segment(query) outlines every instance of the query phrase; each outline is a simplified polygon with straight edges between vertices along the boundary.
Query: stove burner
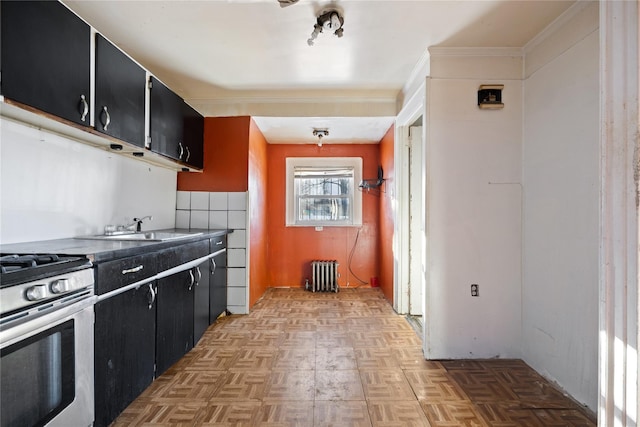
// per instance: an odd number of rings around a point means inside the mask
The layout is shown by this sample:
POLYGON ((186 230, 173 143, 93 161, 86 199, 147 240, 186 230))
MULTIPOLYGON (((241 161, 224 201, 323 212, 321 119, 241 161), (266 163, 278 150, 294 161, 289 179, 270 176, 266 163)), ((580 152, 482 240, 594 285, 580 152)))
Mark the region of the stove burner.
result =
POLYGON ((86 257, 78 256, 71 256, 52 254, 16 254, 4 255, 0 255, 0 288, 39 279, 80 269, 92 267, 92 265, 86 257))
POLYGON ((4 273, 24 268, 35 267, 39 265, 43 265, 61 261, 58 255, 52 254, 48 255, 9 255, 0 257, 0 271, 4 273))

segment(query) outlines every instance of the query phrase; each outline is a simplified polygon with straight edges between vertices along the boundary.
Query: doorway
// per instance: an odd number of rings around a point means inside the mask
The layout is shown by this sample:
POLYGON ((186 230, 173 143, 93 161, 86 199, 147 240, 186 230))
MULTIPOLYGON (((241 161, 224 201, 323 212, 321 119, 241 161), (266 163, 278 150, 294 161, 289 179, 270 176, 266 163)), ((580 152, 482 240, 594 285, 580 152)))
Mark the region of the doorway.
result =
POLYGON ((428 158, 426 138, 429 114, 425 107, 427 96, 428 79, 426 79, 406 102, 396 120, 396 133, 394 153, 395 177, 394 190, 396 211, 394 232, 394 307, 397 313, 406 315, 410 322, 423 338, 423 352, 426 359, 430 347, 428 330, 429 314, 426 310, 426 304, 429 277, 427 269, 428 244, 427 235, 428 231, 427 222, 428 158))
POLYGON ((422 144, 422 117, 409 127, 409 135, 407 147, 407 153, 409 161, 408 175, 408 218, 409 230, 408 234, 409 246, 408 268, 409 268, 407 292, 407 299, 408 303, 407 314, 421 325, 424 308, 423 293, 425 272, 423 256, 424 252, 424 194, 424 176, 422 156, 423 151, 422 144))
POLYGON ((425 238, 425 188, 426 176, 423 145, 423 136, 422 115, 401 129, 401 137, 399 155, 400 182, 398 189, 399 215, 398 214, 400 255, 398 265, 396 311, 401 314, 405 314, 415 327, 422 329, 425 303, 425 238))

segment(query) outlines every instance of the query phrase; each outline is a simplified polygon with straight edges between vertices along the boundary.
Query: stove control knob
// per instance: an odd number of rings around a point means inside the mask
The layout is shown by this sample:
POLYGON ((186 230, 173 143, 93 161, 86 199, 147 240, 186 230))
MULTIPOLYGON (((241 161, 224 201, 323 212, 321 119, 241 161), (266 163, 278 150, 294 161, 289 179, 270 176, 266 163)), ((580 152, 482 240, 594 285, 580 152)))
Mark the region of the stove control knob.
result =
POLYGON ((28 288, 26 292, 26 296, 27 300, 32 301, 36 301, 41 300, 47 297, 47 289, 46 285, 36 285, 28 288))
POLYGON ((72 284, 70 279, 60 279, 53 281, 51 284, 51 292, 57 294, 59 294, 67 292, 71 290, 72 290, 72 284))

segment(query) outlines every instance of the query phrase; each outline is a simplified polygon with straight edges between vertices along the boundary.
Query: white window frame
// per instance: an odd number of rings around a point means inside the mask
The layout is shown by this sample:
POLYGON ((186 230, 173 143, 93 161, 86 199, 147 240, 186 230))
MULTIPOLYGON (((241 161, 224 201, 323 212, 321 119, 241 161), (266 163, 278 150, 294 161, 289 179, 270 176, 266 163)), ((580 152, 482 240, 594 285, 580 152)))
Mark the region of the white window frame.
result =
POLYGON ((321 226, 334 227, 347 227, 362 226, 362 192, 358 190, 358 186, 362 181, 362 164, 363 162, 361 157, 315 157, 311 158, 301 157, 288 157, 286 160, 286 220, 285 225, 289 227, 316 227, 321 226), (351 199, 352 213, 352 221, 348 222, 324 221, 318 221, 299 223, 296 217, 296 193, 295 195, 294 173, 296 167, 332 168, 339 167, 352 167, 354 171, 354 185, 351 199))

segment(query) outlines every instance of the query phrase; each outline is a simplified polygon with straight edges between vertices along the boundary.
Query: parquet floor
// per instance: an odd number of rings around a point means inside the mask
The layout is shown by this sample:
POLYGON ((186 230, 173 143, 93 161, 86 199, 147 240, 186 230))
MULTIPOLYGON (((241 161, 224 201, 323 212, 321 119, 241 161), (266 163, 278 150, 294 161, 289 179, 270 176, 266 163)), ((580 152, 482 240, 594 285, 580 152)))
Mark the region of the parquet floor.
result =
POLYGON ((196 347, 158 379, 120 415, 114 426, 296 426, 354 426, 485 426, 496 427, 519 426, 596 426, 594 420, 580 407, 564 396, 521 360, 483 360, 423 361, 420 339, 404 318, 396 314, 377 288, 343 289, 338 293, 312 293, 299 289, 270 289, 248 315, 224 317, 210 327, 196 347))

